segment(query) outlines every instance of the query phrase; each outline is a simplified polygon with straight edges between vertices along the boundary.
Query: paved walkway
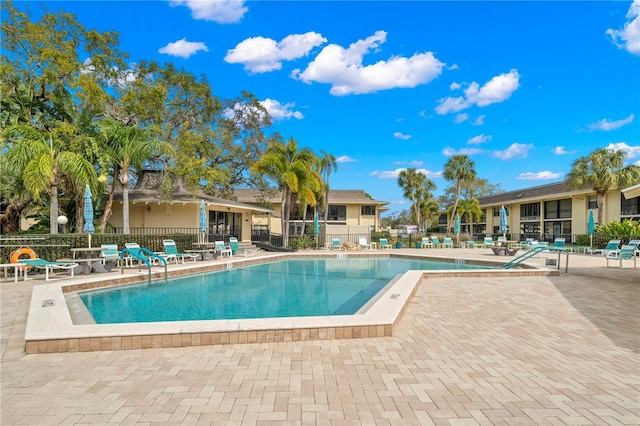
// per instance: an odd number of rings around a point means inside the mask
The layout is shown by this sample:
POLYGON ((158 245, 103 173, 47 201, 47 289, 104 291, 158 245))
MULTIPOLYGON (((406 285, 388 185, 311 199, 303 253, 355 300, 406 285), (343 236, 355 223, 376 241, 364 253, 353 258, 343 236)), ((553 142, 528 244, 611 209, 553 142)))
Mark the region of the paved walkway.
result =
MULTIPOLYGON (((640 424, 640 268, 606 268, 603 257, 572 254, 568 273, 555 277, 527 277, 514 280, 496 278, 467 280, 453 279, 426 280, 419 288, 393 337, 102 352, 25 355, 23 336, 32 283, 1 283, 1 424, 121 424, 306 425, 523 425, 640 424)), ((439 253, 486 259, 488 250, 441 249, 439 253)))

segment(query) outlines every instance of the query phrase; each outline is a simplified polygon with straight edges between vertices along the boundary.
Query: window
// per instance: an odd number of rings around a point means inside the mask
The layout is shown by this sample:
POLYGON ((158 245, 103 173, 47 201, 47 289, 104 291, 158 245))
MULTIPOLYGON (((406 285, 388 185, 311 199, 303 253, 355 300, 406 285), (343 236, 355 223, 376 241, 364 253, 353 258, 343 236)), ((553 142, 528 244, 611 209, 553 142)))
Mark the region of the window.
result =
MULTIPOLYGON (((500 213, 501 207, 494 207, 493 210, 493 216, 495 217, 499 217, 500 213)), ((510 208, 505 206, 505 209, 506 211, 508 217, 510 213, 510 208)))
POLYGON ((540 219, 540 202, 534 203, 524 204, 520 206, 520 220, 536 220, 540 219))
POLYGON ((588 209, 596 209, 598 208, 597 203, 597 198, 594 194, 593 196, 588 196, 588 209))
POLYGON ((640 197, 630 198, 632 199, 627 199, 621 194, 621 216, 627 216, 636 215, 640 214, 640 197))
POLYGON ((365 205, 361 206, 361 215, 366 216, 373 216, 376 214, 376 210, 374 205, 365 205))
POLYGON ((328 220, 335 221, 342 220, 346 220, 346 205, 329 205, 328 208, 328 220))
POLYGON ((571 199, 566 199, 562 200, 557 200, 545 202, 545 219, 571 218, 571 199))

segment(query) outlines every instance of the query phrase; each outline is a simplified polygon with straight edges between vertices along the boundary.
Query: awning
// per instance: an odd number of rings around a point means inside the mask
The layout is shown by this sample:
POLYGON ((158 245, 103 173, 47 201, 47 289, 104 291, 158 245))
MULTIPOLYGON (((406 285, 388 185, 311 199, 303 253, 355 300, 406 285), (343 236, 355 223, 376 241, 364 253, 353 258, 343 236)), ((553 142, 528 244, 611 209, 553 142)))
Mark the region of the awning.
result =
POLYGON ((623 194, 626 199, 632 199, 630 198, 640 197, 640 184, 639 184, 623 189, 622 192, 623 194))

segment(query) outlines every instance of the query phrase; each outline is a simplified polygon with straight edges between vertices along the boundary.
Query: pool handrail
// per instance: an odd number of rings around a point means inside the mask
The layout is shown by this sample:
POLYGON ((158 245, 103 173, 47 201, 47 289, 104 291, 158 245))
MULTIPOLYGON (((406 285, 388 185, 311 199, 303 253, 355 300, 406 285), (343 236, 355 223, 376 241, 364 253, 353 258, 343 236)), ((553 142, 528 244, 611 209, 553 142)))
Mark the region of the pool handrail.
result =
POLYGON ((151 269, 152 265, 150 260, 150 258, 159 259, 164 266, 165 272, 165 281, 167 281, 168 277, 167 260, 163 257, 157 254, 146 248, 142 247, 137 248, 124 248, 120 253, 121 274, 124 274, 124 256, 127 254, 134 258, 138 259, 146 264, 148 268, 148 275, 149 285, 151 282, 151 269))

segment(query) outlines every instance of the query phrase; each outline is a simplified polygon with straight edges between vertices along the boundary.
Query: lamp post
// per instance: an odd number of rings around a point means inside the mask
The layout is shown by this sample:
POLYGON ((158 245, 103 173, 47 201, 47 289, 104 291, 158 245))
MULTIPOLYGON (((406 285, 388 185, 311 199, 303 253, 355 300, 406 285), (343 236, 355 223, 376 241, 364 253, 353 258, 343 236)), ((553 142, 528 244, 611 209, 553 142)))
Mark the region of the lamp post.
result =
POLYGON ((61 227, 61 231, 64 235, 65 231, 65 227, 68 222, 68 218, 66 216, 62 215, 61 215, 57 217, 57 222, 60 226, 61 227))

